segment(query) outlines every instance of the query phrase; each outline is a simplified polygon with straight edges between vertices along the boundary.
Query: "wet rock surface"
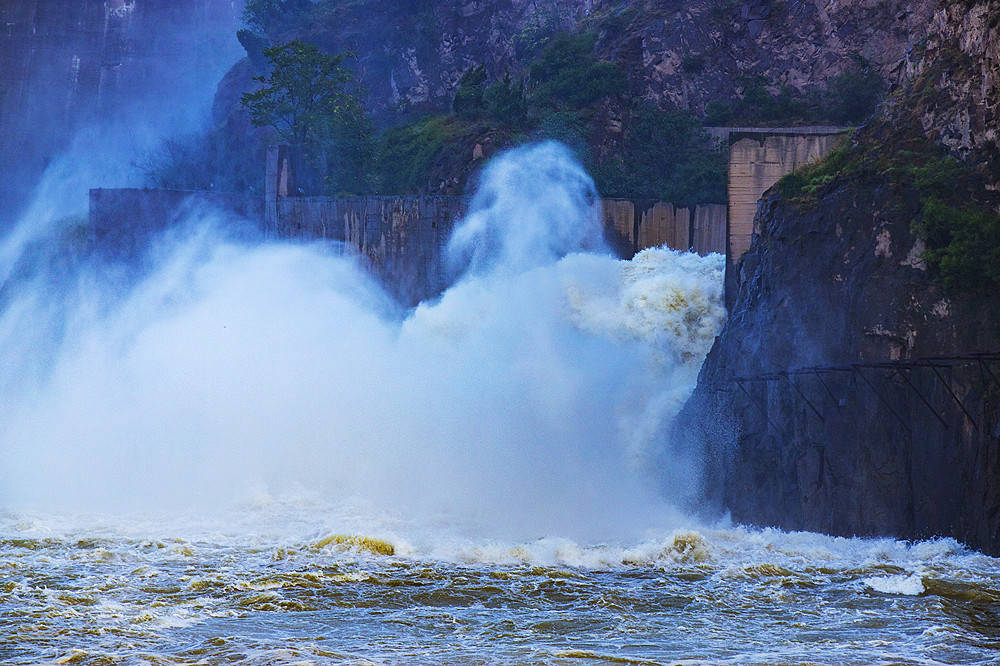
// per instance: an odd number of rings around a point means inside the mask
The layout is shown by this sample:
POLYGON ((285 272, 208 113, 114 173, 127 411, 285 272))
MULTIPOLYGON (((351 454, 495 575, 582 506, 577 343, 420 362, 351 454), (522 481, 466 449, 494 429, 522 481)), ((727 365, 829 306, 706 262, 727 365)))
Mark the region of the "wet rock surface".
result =
MULTIPOLYGON (((716 509, 728 509, 735 521, 844 535, 889 535, 904 538, 952 536, 985 553, 1000 554, 1000 333, 1000 293, 972 283, 946 290, 928 271, 922 257, 925 247, 912 225, 920 211, 917 194, 894 182, 890 171, 833 179, 805 202, 784 198, 773 188, 759 203, 752 246, 737 267, 735 305, 701 372, 698 387, 674 431, 674 448, 704 459, 704 489, 716 509), (993 357, 969 356, 992 351, 993 357), (818 366, 817 372, 794 372, 818 366)), ((956 2, 937 11, 928 41, 933 43, 897 87, 882 115, 855 140, 872 155, 929 140, 962 159, 981 182, 974 196, 999 209, 990 181, 995 174, 986 148, 997 130, 997 117, 986 100, 960 92, 991 90, 997 58, 995 39, 982 30, 982 21, 999 14, 997 2, 972 2, 958 11, 956 2)))

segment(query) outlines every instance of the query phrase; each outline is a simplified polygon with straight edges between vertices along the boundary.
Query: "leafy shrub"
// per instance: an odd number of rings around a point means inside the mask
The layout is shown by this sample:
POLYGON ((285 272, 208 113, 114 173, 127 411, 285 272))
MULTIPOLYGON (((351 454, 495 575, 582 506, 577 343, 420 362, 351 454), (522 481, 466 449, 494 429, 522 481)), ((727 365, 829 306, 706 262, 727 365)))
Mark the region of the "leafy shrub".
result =
POLYGON ((588 147, 587 143, 588 133, 587 121, 580 111, 556 111, 548 114, 540 121, 531 138, 535 140, 554 140, 566 145, 580 161, 586 161, 588 156, 588 147))
POLYGON ((383 133, 377 149, 376 166, 379 191, 396 194, 419 192, 424 190, 435 162, 453 140, 462 135, 466 127, 456 119, 445 116, 431 116, 416 122, 390 129, 383 133))
POLYGON ((483 97, 486 85, 487 73, 484 65, 477 65, 469 68, 463 75, 459 82, 452 105, 453 112, 460 118, 471 119, 481 117, 485 111, 485 107, 483 97))
POLYGON ((486 88, 483 94, 483 104, 487 113, 493 118, 504 124, 513 127, 520 127, 527 117, 528 103, 525 94, 524 83, 520 80, 515 83, 507 73, 503 80, 495 82, 486 88))
POLYGON ((536 105, 556 109, 582 108, 603 97, 620 93, 625 89, 625 74, 621 67, 611 62, 599 61, 593 52, 596 37, 587 33, 575 35, 563 33, 552 38, 538 58, 533 61, 529 69, 533 89, 533 101, 536 105))
POLYGON ((995 290, 1000 287, 1000 215, 989 209, 947 202, 933 195, 923 202, 922 217, 917 227, 924 237, 928 247, 923 256, 929 267, 944 284, 951 288, 966 288, 974 290, 995 290))
POLYGON ((925 242, 927 248, 922 257, 932 275, 949 288, 976 291, 1000 290, 1000 215, 987 204, 977 200, 985 189, 980 177, 968 166, 944 153, 935 145, 911 141, 906 148, 883 148, 875 151, 846 142, 820 161, 806 166, 782 178, 776 185, 779 194, 797 205, 813 205, 825 186, 842 178, 870 180, 878 186, 888 186, 900 215, 915 215, 911 230, 925 242))
POLYGON ((271 126, 279 138, 293 147, 297 183, 306 193, 318 193, 333 190, 363 191, 364 164, 370 151, 372 128, 362 109, 352 73, 342 65, 348 54, 325 54, 315 45, 294 41, 264 49, 263 53, 272 67, 267 75, 254 78, 264 86, 241 96, 241 102, 249 112, 254 126, 271 126))
POLYGON ((873 114, 884 95, 886 87, 880 75, 864 61, 860 61, 858 67, 853 70, 840 74, 832 79, 823 93, 822 115, 837 123, 860 123, 873 114))
POLYGON ((767 81, 758 76, 744 78, 742 82, 742 96, 731 100, 712 100, 706 105, 705 118, 706 125, 795 123, 794 122, 832 122, 846 124, 861 123, 873 114, 885 93, 886 87, 880 75, 863 60, 859 60, 854 68, 831 79, 825 88, 800 92, 783 85, 776 94, 769 91, 767 81))
POLYGON ((641 105, 634 111, 626 124, 624 141, 620 155, 600 161, 593 169, 599 192, 608 196, 636 196, 662 199, 680 205, 726 201, 726 178, 727 162, 725 153, 714 146, 695 115, 682 111, 664 112, 651 105, 641 105))

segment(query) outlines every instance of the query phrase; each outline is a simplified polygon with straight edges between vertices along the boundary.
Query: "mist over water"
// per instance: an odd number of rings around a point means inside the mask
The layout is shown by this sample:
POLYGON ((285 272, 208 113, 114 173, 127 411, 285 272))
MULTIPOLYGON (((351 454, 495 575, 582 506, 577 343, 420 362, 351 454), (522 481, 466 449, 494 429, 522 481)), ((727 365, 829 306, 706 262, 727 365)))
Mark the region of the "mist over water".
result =
POLYGON ((464 527, 480 535, 521 540, 553 535, 587 539, 627 538, 677 520, 650 460, 692 382, 724 315, 720 302, 722 259, 650 250, 630 262, 615 260, 601 245, 595 191, 584 171, 555 143, 514 150, 487 169, 469 217, 459 225, 449 249, 455 258, 456 282, 438 299, 403 314, 336 246, 235 241, 220 216, 204 210, 149 249, 152 269, 131 284, 106 267, 83 263, 76 274, 42 277, 12 290, 0 318, 0 346, 23 357, 0 370, 0 384, 7 388, 0 481, 3 505, 122 510, 177 508, 224 509, 252 497, 297 494, 362 505, 376 514, 464 527))

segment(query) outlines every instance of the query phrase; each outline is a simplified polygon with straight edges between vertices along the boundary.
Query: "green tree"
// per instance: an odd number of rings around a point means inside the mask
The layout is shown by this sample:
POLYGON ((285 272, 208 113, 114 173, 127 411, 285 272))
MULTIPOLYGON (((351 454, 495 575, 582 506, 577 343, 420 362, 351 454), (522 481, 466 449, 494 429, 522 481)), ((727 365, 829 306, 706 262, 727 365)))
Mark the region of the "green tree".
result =
POLYGON ((574 35, 563 33, 552 38, 538 58, 530 66, 530 79, 535 88, 533 96, 535 104, 556 109, 582 108, 606 96, 620 93, 624 90, 626 81, 624 71, 615 63, 598 60, 594 53, 595 37, 589 33, 574 35))
POLYGON ((452 108, 456 116, 465 119, 473 119, 481 117, 485 110, 483 98, 486 85, 487 73, 484 65, 471 66, 461 77, 453 102, 452 108))
POLYGON ((496 81, 485 89, 483 93, 483 104, 491 117, 511 127, 520 127, 524 122, 527 116, 528 105, 525 93, 523 80, 513 81, 508 72, 502 81, 496 81))
POLYGON ((342 188, 346 168, 364 171, 364 164, 354 164, 364 158, 372 130, 359 102, 353 74, 341 64, 349 55, 324 53, 314 45, 295 40, 288 43, 264 49, 263 53, 271 65, 270 73, 254 79, 263 84, 258 90, 242 95, 241 100, 255 126, 271 126, 281 140, 291 145, 295 156, 297 182, 312 191, 349 189, 356 190, 358 182, 342 188))

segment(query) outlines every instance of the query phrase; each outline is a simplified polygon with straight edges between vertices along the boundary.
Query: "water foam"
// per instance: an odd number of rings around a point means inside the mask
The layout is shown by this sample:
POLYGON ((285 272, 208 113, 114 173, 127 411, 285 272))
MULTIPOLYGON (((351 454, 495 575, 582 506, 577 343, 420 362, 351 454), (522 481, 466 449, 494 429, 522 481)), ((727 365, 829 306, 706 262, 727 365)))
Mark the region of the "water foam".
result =
MULTIPOLYGON (((330 246, 237 241, 225 234, 224 222, 202 211, 150 251, 151 271, 130 285, 102 269, 58 277, 61 290, 47 290, 55 276, 16 291, 0 315, 1 344, 37 352, 25 355, 33 370, 0 369, 0 385, 10 386, 8 418, 0 426, 0 501, 9 505, 81 506, 107 510, 194 507, 207 513, 263 492, 272 496, 311 492, 335 503, 354 502, 373 523, 385 515, 514 541, 553 536, 591 540, 632 537, 648 527, 682 521, 660 490, 651 458, 661 450, 663 432, 693 386, 698 367, 722 321, 722 260, 661 249, 647 250, 630 262, 618 260, 600 245, 594 186, 564 148, 546 143, 511 152, 484 173, 481 195, 451 244, 457 280, 441 297, 401 317, 379 288, 330 246)), ((349 530, 335 524, 325 533, 369 534, 362 521, 349 530)))

